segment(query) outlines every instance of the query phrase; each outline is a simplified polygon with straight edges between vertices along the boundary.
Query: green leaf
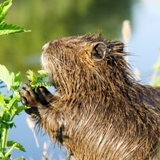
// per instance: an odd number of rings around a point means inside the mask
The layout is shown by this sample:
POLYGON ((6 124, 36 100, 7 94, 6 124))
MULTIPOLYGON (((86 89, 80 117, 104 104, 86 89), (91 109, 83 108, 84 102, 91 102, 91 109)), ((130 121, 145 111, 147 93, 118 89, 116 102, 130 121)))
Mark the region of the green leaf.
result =
POLYGON ((10 101, 8 105, 7 105, 9 110, 10 109, 12 108, 10 107, 13 107, 15 103, 19 101, 19 97, 18 96, 14 96, 10 101))
POLYGON ((4 158, 0 157, 0 160, 11 160, 10 157, 2 157, 4 158))
POLYGON ((7 106, 7 109, 5 110, 9 115, 13 117, 17 115, 19 115, 19 113, 20 113, 24 110, 28 108, 27 106, 23 106, 22 104, 22 106, 18 106, 19 98, 17 100, 17 96, 13 98, 12 98, 7 106))
POLYGON ((15 147, 13 148, 16 148, 18 150, 22 150, 20 151, 26 152, 23 146, 17 142, 12 141, 8 141, 7 144, 8 147, 12 147, 14 144, 15 147))
POLYGON ((8 91, 9 91, 12 84, 12 78, 9 73, 8 69, 3 65, 0 65, 0 80, 1 80, 7 85, 8 91))
POLYGON ((28 78, 30 82, 29 84, 33 90, 34 88, 36 92, 37 88, 42 86, 47 87, 51 84, 50 83, 45 81, 45 79, 48 75, 48 73, 43 70, 40 70, 38 71, 39 75, 37 76, 33 71, 29 70, 27 72, 27 78, 28 78))
POLYGON ((5 100, 4 102, 4 98, 0 93, 0 106, 3 107, 6 105, 5 100))
POLYGON ((5 3, 0 4, 0 23, 4 20, 7 14, 8 9, 9 9, 12 4, 12 0, 8 0, 8 1, 3 2, 5 3))
POLYGON ((29 81, 32 81, 30 82, 35 83, 37 81, 37 77, 35 73, 31 70, 28 70, 26 73, 28 74, 26 75, 29 81))
POLYGON ((29 107, 25 106, 17 106, 16 110, 15 115, 19 115, 20 111, 21 113, 22 111, 27 109, 29 107))
POLYGON ((47 72, 43 70, 39 70, 38 73, 43 77, 47 77, 48 75, 48 73, 47 72))
POLYGON ((11 88, 13 91, 17 91, 21 85, 22 83, 21 77, 21 73, 20 72, 15 75, 14 73, 11 73, 12 79, 12 84, 11 88))
POLYGON ((15 95, 10 99, 11 100, 7 103, 6 104, 4 108, 3 106, 4 111, 10 115, 10 116, 14 117, 16 112, 17 112, 17 109, 19 100, 19 96, 15 95))
POLYGON ((0 118, 0 124, 3 125, 10 126, 10 128, 14 126, 14 125, 13 121, 5 121, 1 116, 0 118))
POLYGON ((12 71, 11 75, 8 70, 4 65, 0 65, 0 80, 1 80, 7 85, 8 91, 11 89, 16 92, 20 86, 22 82, 21 80, 21 76, 20 72, 15 75, 12 71))
POLYGON ((24 110, 28 108, 27 106, 21 105, 23 106, 18 106, 19 98, 20 97, 16 96, 12 98, 9 103, 7 107, 8 107, 8 110, 5 111, 11 116, 14 117, 15 115, 19 115, 19 113, 20 113, 24 110))
POLYGON ((5 94, 1 94, 0 92, 0 116, 3 116, 4 114, 8 109, 7 110, 7 105, 9 102, 11 98, 6 96, 5 94))
POLYGON ((3 156, 4 158, 4 156, 2 152, 0 150, 0 160, 4 160, 3 156))
POLYGON ((17 26, 16 26, 12 24, 7 24, 4 22, 0 24, 0 36, 5 35, 17 33, 24 32, 30 32, 30 30, 25 30, 24 28, 17 26))

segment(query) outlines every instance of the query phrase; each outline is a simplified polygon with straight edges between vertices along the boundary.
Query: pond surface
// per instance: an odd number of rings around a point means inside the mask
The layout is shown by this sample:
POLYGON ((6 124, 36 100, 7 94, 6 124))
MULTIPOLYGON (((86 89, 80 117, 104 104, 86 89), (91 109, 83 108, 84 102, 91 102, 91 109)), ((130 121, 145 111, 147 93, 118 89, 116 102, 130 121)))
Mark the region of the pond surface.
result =
MULTIPOLYGON (((25 83, 25 75, 27 70, 29 69, 37 71, 37 70, 41 69, 40 58, 42 46, 50 40, 65 36, 80 35, 88 33, 94 33, 101 32, 103 36, 108 39, 118 39, 123 40, 121 34, 122 22, 127 19, 130 21, 132 31, 130 40, 128 45, 128 49, 131 54, 129 61, 133 67, 138 68, 141 76, 141 81, 146 84, 150 83, 153 70, 153 66, 159 56, 160 40, 160 0, 121 0, 116 2, 111 0, 76 0, 78 1, 70 0, 62 1, 64 0, 32 0, 22 1, 18 0, 13 2, 13 6, 11 7, 7 16, 6 22, 16 24, 32 30, 32 32, 0 37, 0 63, 6 66, 10 71, 22 73, 24 81, 25 83)), ((39 148, 37 148, 32 132, 29 128, 26 121, 27 115, 23 112, 19 117, 15 118, 15 121, 17 128, 11 130, 9 134, 10 139, 20 142, 25 148, 27 152, 25 153, 18 151, 13 152, 13 158, 23 156, 30 160, 40 160, 42 156, 44 142, 50 143, 48 136, 43 134, 43 132, 38 134, 39 148)), ((56 145, 50 144, 48 155, 52 156, 51 160, 55 159, 57 160, 65 157, 65 151, 56 145)))

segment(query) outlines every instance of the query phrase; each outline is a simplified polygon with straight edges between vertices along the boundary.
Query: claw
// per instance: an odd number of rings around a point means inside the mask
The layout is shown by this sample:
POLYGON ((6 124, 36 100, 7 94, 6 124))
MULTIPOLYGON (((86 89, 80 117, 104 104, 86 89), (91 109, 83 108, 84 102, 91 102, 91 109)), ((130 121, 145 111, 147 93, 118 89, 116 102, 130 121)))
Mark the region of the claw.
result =
POLYGON ((26 98, 25 97, 21 97, 21 100, 22 104, 27 106, 28 105, 27 101, 28 102, 26 98))
POLYGON ((33 90, 28 86, 25 86, 21 88, 23 89, 19 91, 21 95, 21 100, 22 104, 27 106, 30 107, 30 108, 26 110, 27 113, 31 115, 39 116, 39 113, 41 109, 48 108, 51 100, 53 96, 45 87, 39 87, 36 92, 33 90))
POLYGON ((28 86, 26 86, 25 89, 27 91, 27 95, 28 94, 35 99, 36 99, 36 96, 34 91, 28 86))

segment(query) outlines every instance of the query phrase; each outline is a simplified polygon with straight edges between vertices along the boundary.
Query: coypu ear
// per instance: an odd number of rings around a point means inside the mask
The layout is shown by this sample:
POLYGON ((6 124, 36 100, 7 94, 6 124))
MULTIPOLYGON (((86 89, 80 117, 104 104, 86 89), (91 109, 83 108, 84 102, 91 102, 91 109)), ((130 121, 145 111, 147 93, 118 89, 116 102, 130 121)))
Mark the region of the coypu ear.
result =
POLYGON ((91 54, 91 58, 97 61, 99 61, 103 60, 106 54, 106 44, 102 42, 97 42, 99 43, 96 43, 93 47, 91 54))

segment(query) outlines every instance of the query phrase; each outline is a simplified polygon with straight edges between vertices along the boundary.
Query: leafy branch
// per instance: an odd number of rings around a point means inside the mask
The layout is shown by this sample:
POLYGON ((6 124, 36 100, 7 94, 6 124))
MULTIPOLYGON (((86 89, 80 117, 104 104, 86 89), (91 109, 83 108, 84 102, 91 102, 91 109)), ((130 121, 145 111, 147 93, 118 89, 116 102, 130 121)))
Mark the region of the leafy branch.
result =
POLYGON ((17 26, 12 24, 8 24, 4 21, 8 12, 8 10, 11 6, 12 4, 12 0, 8 0, 4 2, 5 3, 0 4, 0 36, 2 35, 6 35, 15 33, 24 32, 30 32, 30 30, 27 30, 19 26, 17 26))
POLYGON ((4 82, 7 88, 8 92, 12 92, 10 94, 10 96, 5 95, 0 92, 0 104, 1 108, 0 113, 0 158, 10 158, 10 154, 15 148, 21 150, 21 151, 25 151, 25 150, 19 143, 11 141, 8 141, 8 135, 9 129, 11 129, 15 125, 13 121, 13 118, 26 108, 26 106, 19 106, 18 104, 20 101, 20 95, 18 91, 18 90, 22 83, 20 75, 20 73, 16 74, 12 73, 10 74, 6 67, 2 65, 0 65, 0 80, 4 82), (10 148, 7 152, 7 147, 11 147, 10 148))
MULTIPOLYGON (((19 89, 21 86, 22 82, 20 73, 15 74, 12 72, 13 73, 9 73, 9 72, 5 66, 1 65, 0 66, 0 80, 4 82, 4 83, 7 88, 8 93, 10 93, 10 96, 5 95, 0 92, 0 107, 1 105, 0 112, 0 158, 6 159, 6 158, 10 159, 11 152, 15 149, 21 150, 21 151, 25 152, 25 150, 22 145, 16 142, 12 141, 8 141, 8 137, 9 129, 12 129, 10 128, 15 127, 13 120, 15 116, 20 114, 23 110, 27 109, 27 107, 22 105, 19 105, 20 100, 20 96, 19 89), (9 148, 8 150, 6 149, 9 148)), ((46 82, 44 82, 44 79, 49 75, 44 71, 42 70, 38 71, 39 73, 38 77, 33 71, 29 70, 27 73, 27 76, 29 80, 31 85, 33 88, 37 88, 41 86, 44 86, 46 87, 50 84, 46 82)))

